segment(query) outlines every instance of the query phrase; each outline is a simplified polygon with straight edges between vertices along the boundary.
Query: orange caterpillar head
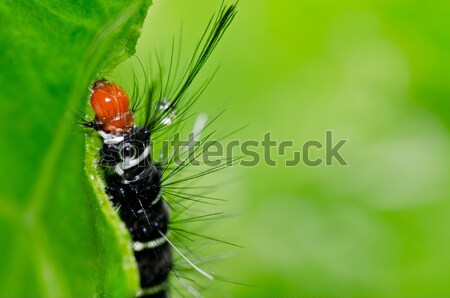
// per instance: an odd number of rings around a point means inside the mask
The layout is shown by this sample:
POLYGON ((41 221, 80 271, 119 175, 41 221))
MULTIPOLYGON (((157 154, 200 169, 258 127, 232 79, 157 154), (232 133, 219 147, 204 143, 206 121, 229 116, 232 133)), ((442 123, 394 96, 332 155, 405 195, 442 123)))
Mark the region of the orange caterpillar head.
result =
POLYGON ((95 120, 97 123, 100 130, 109 133, 128 133, 134 126, 133 110, 130 110, 130 99, 124 90, 117 85, 109 82, 106 80, 99 80, 92 85, 92 92, 90 98, 90 102, 95 114, 95 120))

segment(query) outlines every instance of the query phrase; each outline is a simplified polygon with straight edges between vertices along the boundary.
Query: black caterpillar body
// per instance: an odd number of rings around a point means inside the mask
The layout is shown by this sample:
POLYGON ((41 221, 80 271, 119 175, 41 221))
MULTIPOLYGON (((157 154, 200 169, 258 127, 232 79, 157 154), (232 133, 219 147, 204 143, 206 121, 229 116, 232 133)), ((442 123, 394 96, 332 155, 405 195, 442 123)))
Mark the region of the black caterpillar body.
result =
MULTIPOLYGON (((117 175, 117 173, 105 172, 106 192, 114 205, 120 209, 118 213, 128 229, 132 237, 135 255, 139 268, 141 289, 157 289, 148 294, 144 294, 138 297, 166 297, 166 287, 161 285, 165 282, 172 267, 171 247, 164 237, 167 233, 169 222, 169 213, 167 204, 161 197, 160 191, 161 187, 162 168, 153 163, 149 156, 140 161, 137 165, 127 170, 121 175, 117 175)), ((128 158, 132 160, 133 156, 126 156, 132 150, 137 154, 141 155, 149 145, 150 130, 137 127, 131 133, 127 134, 122 142, 115 144, 103 144, 101 155, 101 162, 107 167, 112 166, 116 157, 121 159, 128 158)))

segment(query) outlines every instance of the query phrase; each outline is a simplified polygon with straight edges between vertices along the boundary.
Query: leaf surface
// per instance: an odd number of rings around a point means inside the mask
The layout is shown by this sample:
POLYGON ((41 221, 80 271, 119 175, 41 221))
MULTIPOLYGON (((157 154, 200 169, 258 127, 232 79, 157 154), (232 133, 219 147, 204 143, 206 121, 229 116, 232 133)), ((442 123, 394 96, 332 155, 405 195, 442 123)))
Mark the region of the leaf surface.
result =
POLYGON ((137 272, 125 230, 99 189, 100 185, 95 170, 93 151, 85 153, 83 132, 74 124, 75 114, 84 115, 89 83, 113 68, 132 54, 151 0, 131 1, 28 1, 21 0, 0 2, 0 57, 1 110, 0 116, 3 132, 0 153, 1 162, 0 215, 0 297, 90 297, 94 296, 115 297, 131 297, 138 286, 137 272))

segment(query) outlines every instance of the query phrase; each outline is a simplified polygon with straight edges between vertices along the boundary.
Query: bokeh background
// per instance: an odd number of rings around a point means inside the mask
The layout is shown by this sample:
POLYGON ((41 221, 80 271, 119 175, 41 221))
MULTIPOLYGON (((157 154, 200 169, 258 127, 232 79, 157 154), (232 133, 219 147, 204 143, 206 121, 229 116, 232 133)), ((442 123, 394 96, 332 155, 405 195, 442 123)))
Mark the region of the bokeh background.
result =
MULTIPOLYGON (((288 168, 283 163, 291 156, 272 155, 279 165, 272 167, 261 162, 255 167, 234 167, 222 172, 223 179, 211 178, 211 183, 220 184, 219 196, 229 200, 225 208, 240 215, 220 225, 217 234, 223 233, 245 247, 232 257, 220 262, 219 272, 230 279, 247 283, 252 286, 223 285, 223 290, 230 297, 446 297, 450 294, 450 174, 449 170, 450 76, 449 1, 275 1, 241 0, 237 17, 211 59, 210 65, 221 65, 218 73, 195 109, 212 113, 225 106, 227 111, 213 128, 225 131, 245 125, 250 125, 227 140, 262 140, 264 134, 270 131, 274 140, 294 140, 296 152, 308 140, 325 141, 325 131, 331 130, 335 141, 348 139, 341 152, 348 165, 309 167, 303 164, 288 168)), ((214 1, 173 1, 156 1, 147 18, 137 52, 139 58, 168 41, 182 29, 185 46, 195 42, 217 5, 214 1)), ((316 151, 315 157, 324 158, 323 149, 316 151)))
MULTIPOLYGON (((380 0, 359 1, 263 0, 239 0, 237 16, 200 75, 200 82, 208 77, 219 67, 214 79, 191 111, 212 114, 227 110, 210 128, 224 135, 241 127, 245 128, 222 140, 224 145, 233 140, 261 140, 268 131, 276 141, 293 141, 295 145, 282 156, 272 151, 277 167, 263 163, 250 167, 234 166, 204 179, 204 184, 218 186, 214 195, 227 200, 216 208, 231 215, 217 223, 202 222, 216 238, 242 245, 240 249, 223 245, 223 259, 201 266, 230 282, 214 282, 214 290, 204 297, 450 297, 450 133, 450 37, 450 1, 380 0), (349 165, 330 165, 285 167, 285 161, 306 142, 312 140, 325 142, 325 131, 332 131, 334 143, 342 139, 348 140, 340 152, 349 165)), ((139 17, 139 9, 119 1, 48 1, 5 2, 0 4, 1 27, 0 32, 0 120, 4 132, 0 149, 0 297, 82 297, 104 292, 118 296, 133 286, 133 280, 125 275, 130 268, 116 268, 123 255, 90 187, 83 168, 85 156, 84 136, 72 123, 74 116, 68 108, 72 104, 78 113, 84 114, 89 83, 111 55, 116 59, 126 43, 122 35, 137 33, 127 26, 127 17, 139 17), (98 32, 113 27, 118 11, 123 31, 98 32)), ((156 51, 167 56, 173 39, 182 61, 186 62, 212 14, 220 7, 221 0, 155 0, 150 9, 135 54, 146 65, 148 57, 156 51)), ((138 63, 132 57, 113 72, 117 81, 126 84, 138 63)), ((325 151, 312 149, 312 158, 324 158, 325 151)), ((256 149, 262 157, 263 147, 256 149)))

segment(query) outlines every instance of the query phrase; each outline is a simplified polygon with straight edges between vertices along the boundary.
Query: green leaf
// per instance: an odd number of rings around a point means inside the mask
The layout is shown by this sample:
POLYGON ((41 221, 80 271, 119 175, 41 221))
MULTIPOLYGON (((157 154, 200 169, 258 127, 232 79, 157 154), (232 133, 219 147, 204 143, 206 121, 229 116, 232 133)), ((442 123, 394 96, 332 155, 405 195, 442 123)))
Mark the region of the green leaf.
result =
POLYGON ((0 297, 7 297, 131 297, 138 286, 138 276, 126 232, 104 196, 97 197, 100 185, 95 172, 93 150, 85 158, 84 133, 70 120, 75 120, 72 111, 84 113, 89 85, 98 75, 106 73, 132 54, 151 0, 131 1, 86 1, 38 1, 20 0, 0 2, 0 82, 2 142, 0 149, 1 172, 0 207, 0 297), (89 181, 92 175, 97 182, 89 181), (89 178, 84 169, 85 161, 89 178))

